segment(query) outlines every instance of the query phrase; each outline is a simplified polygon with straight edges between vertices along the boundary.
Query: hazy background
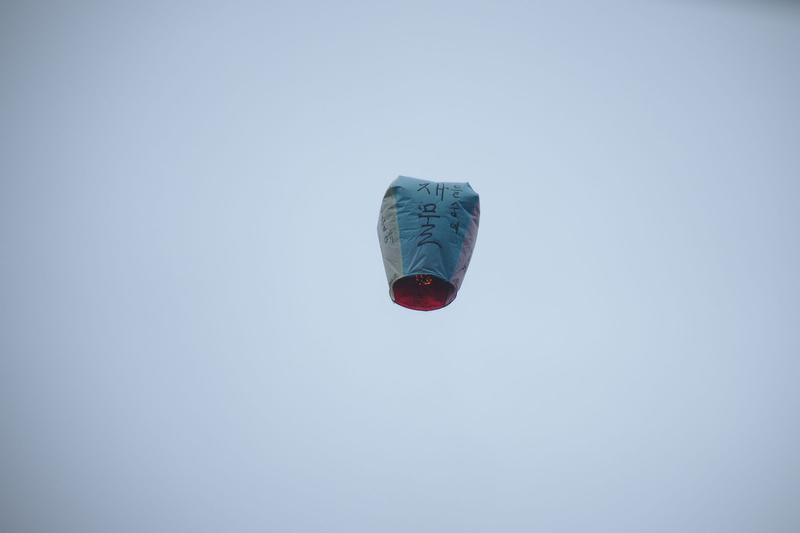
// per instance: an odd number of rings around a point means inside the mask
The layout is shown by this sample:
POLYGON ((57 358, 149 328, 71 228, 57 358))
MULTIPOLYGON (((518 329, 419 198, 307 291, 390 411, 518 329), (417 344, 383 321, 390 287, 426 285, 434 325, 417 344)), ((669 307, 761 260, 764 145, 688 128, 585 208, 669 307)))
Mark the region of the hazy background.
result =
POLYGON ((2 3, 0 21, 0 529, 4 532, 663 532, 798 532, 800 524, 800 10, 790 2, 618 2, 282 3, 2 3), (482 197, 482 223, 470 271, 453 306, 429 314, 390 304, 375 231, 384 188, 397 175, 470 182, 482 197))

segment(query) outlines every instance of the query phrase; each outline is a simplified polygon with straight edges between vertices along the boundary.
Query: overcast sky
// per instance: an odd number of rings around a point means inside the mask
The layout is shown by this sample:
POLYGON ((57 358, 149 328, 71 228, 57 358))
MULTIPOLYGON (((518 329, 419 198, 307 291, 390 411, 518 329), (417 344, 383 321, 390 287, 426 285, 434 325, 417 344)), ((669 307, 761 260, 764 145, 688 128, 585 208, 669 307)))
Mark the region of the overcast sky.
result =
POLYGON ((233 2, 205 3, 3 2, 0 17, 0 528, 7 533, 276 532, 798 532, 800 523, 800 12, 795 3, 675 2, 233 2), (398 174, 434 180, 468 181, 481 196, 481 226, 470 268, 455 303, 440 311, 421 314, 390 303, 375 227, 383 192, 398 174))

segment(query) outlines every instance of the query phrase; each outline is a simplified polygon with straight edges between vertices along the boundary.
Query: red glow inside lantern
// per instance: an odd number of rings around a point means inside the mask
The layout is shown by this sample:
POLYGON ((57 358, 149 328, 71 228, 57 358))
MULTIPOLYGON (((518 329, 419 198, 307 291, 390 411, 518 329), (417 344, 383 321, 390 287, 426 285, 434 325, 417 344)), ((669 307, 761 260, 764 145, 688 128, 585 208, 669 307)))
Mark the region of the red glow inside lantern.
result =
POLYGON ((393 284, 394 299, 397 304, 414 310, 429 311, 439 309, 449 304, 455 297, 455 289, 452 284, 438 277, 424 274, 407 276, 399 279, 393 284))

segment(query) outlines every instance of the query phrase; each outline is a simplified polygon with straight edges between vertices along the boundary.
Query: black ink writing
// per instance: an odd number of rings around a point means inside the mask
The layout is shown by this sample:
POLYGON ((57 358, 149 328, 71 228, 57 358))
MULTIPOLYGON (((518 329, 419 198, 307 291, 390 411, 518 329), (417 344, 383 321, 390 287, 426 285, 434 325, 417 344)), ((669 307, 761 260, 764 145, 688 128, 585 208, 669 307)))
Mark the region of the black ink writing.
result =
POLYGON ((421 204, 419 208, 421 212, 418 215, 420 223, 420 232, 417 238, 418 238, 417 246, 420 247, 426 244, 433 244, 441 248, 441 244, 437 241, 433 239, 433 230, 435 230, 437 219, 442 217, 436 213, 437 204, 433 203, 426 204, 421 204))

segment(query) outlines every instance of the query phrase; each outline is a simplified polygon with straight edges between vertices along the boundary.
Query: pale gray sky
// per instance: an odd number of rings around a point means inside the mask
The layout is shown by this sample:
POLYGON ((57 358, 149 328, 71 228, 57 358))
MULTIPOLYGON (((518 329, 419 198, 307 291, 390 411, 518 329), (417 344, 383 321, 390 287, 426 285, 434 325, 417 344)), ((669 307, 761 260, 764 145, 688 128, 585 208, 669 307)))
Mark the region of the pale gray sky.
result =
POLYGON ((0 13, 0 530, 7 532, 545 532, 795 532, 800 530, 800 156, 800 12, 788 2, 614 2, 286 3, 3 3, 0 13), (469 273, 455 302, 439 312, 418 313, 390 304, 375 232, 383 190, 397 174, 470 183, 481 194, 481 228, 469 273))

